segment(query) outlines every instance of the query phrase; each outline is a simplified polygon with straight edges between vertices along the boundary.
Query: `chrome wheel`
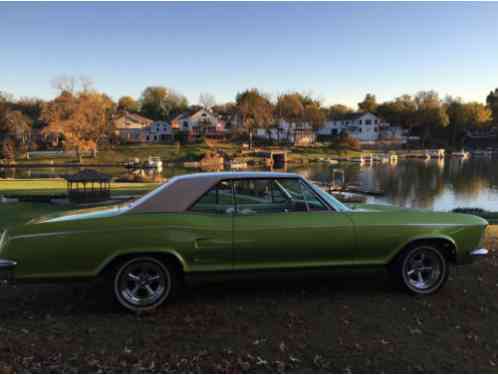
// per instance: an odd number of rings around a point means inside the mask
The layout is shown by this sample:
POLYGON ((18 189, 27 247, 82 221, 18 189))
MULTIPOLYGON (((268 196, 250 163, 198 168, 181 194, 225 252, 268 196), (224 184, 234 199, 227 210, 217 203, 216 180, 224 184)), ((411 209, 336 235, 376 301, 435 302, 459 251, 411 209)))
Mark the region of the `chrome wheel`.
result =
POLYGON ((120 267, 115 279, 115 293, 118 300, 123 306, 134 311, 147 310, 155 307, 162 303, 168 296, 171 290, 171 276, 169 271, 162 262, 154 258, 145 257, 143 258, 136 258, 129 261, 120 267))
POLYGON ((402 269, 404 281, 408 288, 415 292, 424 294, 431 293, 440 287, 445 279, 447 270, 446 261, 439 251, 430 247, 423 247, 419 248, 416 248, 409 252, 404 260, 402 269))

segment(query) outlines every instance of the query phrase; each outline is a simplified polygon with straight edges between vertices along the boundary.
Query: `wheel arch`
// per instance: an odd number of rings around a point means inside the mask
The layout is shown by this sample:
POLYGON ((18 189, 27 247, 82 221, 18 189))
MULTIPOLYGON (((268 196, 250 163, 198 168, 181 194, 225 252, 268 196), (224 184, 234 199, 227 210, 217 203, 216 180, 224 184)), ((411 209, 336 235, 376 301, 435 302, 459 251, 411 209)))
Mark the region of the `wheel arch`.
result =
POLYGON ((113 269, 115 265, 138 256, 150 256, 161 259, 170 264, 172 264, 179 273, 181 275, 188 271, 188 265, 183 257, 175 251, 171 250, 142 250, 138 251, 126 251, 117 253, 106 259, 99 267, 97 271, 97 276, 101 276, 113 269))
POLYGON ((456 263, 457 253, 457 244, 451 237, 443 235, 437 235, 433 236, 424 236, 413 238, 407 241, 396 250, 390 257, 387 264, 393 263, 398 257, 401 254, 406 250, 412 247, 424 244, 431 244, 433 247, 435 243, 438 250, 439 249, 447 260, 452 263, 456 263))

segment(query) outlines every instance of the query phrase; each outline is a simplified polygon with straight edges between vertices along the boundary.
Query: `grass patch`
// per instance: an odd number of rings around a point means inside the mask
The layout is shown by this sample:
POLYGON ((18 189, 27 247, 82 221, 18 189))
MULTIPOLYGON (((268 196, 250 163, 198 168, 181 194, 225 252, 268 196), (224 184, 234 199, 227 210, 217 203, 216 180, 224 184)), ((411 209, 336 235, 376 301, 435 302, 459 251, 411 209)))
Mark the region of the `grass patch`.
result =
MULTIPOLYGON (((13 195, 60 195, 66 193, 66 182, 62 179, 19 179, 17 180, 0 180, 0 194, 8 196, 13 195)), ((155 188, 159 184, 155 183, 121 183, 113 182, 111 185, 111 195, 142 194, 155 188)))
POLYGON ((72 209, 77 207, 72 205, 58 206, 49 204, 37 203, 15 203, 11 204, 0 204, 0 228, 8 228, 20 224, 25 223, 31 219, 53 213, 72 209))
MULTIPOLYGON (((99 150, 97 154, 96 158, 85 157, 81 160, 83 164, 115 164, 122 163, 134 158, 145 160, 150 156, 157 156, 166 162, 179 162, 197 160, 204 154, 210 151, 218 150, 222 150, 230 156, 234 156, 240 152, 240 145, 234 143, 209 140, 208 143, 204 142, 196 144, 190 144, 178 146, 175 144, 148 144, 126 145, 118 145, 108 149, 99 150)), ((309 147, 301 147, 271 146, 275 148, 287 150, 290 159, 315 160, 320 158, 351 157, 359 156, 362 152, 350 150, 339 151, 327 146, 309 147)), ((57 157, 53 158, 41 157, 34 157, 30 160, 21 159, 17 160, 17 164, 30 164, 34 163, 47 164, 54 163, 55 165, 69 163, 77 163, 80 161, 73 157, 57 157)))

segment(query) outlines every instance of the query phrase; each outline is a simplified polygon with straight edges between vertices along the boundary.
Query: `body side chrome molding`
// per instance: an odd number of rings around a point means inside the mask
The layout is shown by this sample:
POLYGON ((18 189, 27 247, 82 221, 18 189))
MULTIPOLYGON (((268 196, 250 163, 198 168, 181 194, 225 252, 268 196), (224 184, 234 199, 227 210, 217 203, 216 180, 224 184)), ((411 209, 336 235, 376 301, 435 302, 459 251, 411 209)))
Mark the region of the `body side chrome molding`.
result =
POLYGON ((10 270, 16 267, 17 263, 17 262, 10 260, 4 259, 0 259, 0 269, 5 269, 10 270))

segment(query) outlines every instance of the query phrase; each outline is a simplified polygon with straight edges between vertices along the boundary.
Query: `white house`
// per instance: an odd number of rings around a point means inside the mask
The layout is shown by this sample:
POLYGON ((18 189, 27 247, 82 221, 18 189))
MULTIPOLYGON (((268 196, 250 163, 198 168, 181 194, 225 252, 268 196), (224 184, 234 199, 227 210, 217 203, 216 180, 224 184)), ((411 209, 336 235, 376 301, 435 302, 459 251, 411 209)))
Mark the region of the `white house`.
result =
POLYGON ((364 141, 366 142, 379 140, 384 129, 390 127, 390 124, 386 122, 381 118, 369 112, 360 112, 358 113, 354 113, 347 115, 341 120, 333 120, 327 121, 323 127, 318 131, 318 135, 327 136, 331 136, 338 135, 345 131, 349 133, 351 136, 359 141, 364 141))
POLYGON ((208 135, 216 136, 217 135, 223 135, 225 131, 224 123, 214 114, 210 111, 205 109, 201 109, 194 112, 188 112, 178 115, 172 122, 172 126, 175 130, 189 133, 193 136, 208 135))
POLYGON ((278 121, 278 125, 267 129, 260 128, 256 129, 255 137, 262 139, 270 139, 273 141, 284 141, 299 145, 304 145, 309 144, 315 141, 315 134, 312 127, 307 123, 299 124, 289 123, 282 119, 278 121))
POLYGON ((382 130, 380 136, 382 140, 401 140, 406 141, 408 137, 408 130, 402 128, 398 126, 394 126, 390 125, 392 126, 384 127, 382 130))

